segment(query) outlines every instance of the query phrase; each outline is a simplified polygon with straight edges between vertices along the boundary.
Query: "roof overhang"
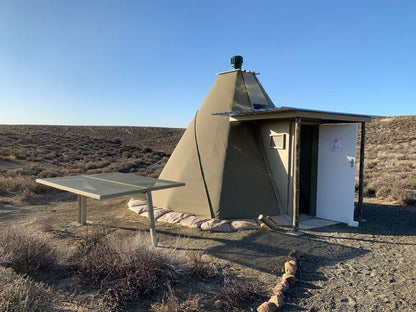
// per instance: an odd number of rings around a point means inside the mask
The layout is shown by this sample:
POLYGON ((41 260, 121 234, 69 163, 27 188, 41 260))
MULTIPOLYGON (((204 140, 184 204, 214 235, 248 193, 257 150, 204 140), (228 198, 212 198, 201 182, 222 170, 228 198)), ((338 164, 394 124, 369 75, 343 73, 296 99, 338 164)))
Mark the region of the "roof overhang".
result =
POLYGON ((371 121, 372 116, 345 113, 311 110, 299 108, 285 107, 276 108, 255 109, 244 111, 239 111, 219 113, 214 113, 211 115, 222 116, 228 116, 231 122, 256 121, 278 119, 291 119, 299 117, 306 121, 322 123, 348 123, 367 122, 371 121))

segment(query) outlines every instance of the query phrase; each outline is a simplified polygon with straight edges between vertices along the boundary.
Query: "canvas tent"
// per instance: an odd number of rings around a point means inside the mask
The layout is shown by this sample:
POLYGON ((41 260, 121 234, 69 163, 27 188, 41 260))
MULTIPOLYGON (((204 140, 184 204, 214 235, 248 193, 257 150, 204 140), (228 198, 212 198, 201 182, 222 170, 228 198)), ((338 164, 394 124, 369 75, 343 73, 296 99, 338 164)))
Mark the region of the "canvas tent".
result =
POLYGON ((260 214, 269 215, 285 214, 292 216, 296 208, 298 214, 301 206, 306 213, 348 223, 353 220, 350 210, 354 208, 354 196, 351 203, 351 188, 353 196, 355 171, 351 181, 351 169, 347 178, 340 177, 340 185, 335 192, 344 192, 341 188, 348 187, 349 195, 338 194, 336 198, 325 202, 326 194, 332 194, 335 188, 325 182, 333 183, 334 178, 327 178, 333 173, 344 174, 336 168, 342 162, 344 157, 351 157, 350 164, 355 165, 356 123, 363 123, 370 120, 368 116, 322 112, 282 107, 276 108, 258 80, 255 73, 237 68, 237 69, 219 74, 215 82, 184 134, 159 177, 163 179, 185 182, 187 186, 180 188, 154 192, 154 202, 156 206, 191 214, 223 219, 236 218, 252 218, 260 214), (339 218, 338 213, 332 214, 330 206, 339 200, 341 208, 335 210, 349 211, 339 218), (341 146, 335 155, 328 155, 328 151, 336 138, 341 146), (341 159, 330 159, 334 156, 341 159))

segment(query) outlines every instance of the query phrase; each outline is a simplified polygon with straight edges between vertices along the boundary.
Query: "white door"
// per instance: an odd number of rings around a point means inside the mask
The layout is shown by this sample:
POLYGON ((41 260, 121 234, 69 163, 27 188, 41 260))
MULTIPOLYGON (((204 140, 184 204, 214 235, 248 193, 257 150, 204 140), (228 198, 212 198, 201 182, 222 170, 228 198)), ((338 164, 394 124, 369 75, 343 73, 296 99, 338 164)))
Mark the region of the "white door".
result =
POLYGON ((333 125, 321 125, 319 131, 318 164, 317 189, 316 216, 320 218, 342 222, 352 225, 357 225, 354 221, 354 202, 355 180, 356 143, 357 124, 335 124, 333 125))

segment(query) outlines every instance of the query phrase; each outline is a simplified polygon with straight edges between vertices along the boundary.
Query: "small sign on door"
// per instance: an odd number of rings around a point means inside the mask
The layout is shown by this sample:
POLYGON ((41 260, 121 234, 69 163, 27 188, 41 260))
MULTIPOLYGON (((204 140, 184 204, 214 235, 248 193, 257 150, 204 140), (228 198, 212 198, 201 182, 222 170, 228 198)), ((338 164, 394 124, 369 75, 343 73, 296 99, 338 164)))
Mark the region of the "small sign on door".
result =
POLYGON ((334 152, 342 152, 343 148, 343 142, 342 138, 334 138, 331 143, 331 151, 334 152))

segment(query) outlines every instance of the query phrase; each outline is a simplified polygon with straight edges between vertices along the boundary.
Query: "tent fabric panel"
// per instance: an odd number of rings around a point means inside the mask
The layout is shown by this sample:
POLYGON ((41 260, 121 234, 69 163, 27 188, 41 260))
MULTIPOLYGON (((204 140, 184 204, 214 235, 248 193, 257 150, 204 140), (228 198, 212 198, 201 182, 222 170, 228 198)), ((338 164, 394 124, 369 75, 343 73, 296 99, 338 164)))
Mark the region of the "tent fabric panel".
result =
POLYGON ((229 121, 213 117, 211 113, 219 109, 232 110, 237 72, 218 76, 194 118, 186 130, 162 172, 159 178, 164 179, 169 178, 187 183, 181 190, 171 189, 154 193, 154 201, 156 206, 168 208, 173 210, 201 216, 213 217, 211 213, 211 207, 219 205, 223 167, 228 141, 229 121), (201 166, 205 179, 206 189, 201 171, 201 166), (198 157, 197 144, 199 151, 198 157))
POLYGON ((241 77, 237 71, 224 75, 220 75, 217 79, 198 111, 196 119, 196 131, 202 169, 204 173, 206 185, 212 208, 214 212, 213 217, 219 216, 215 213, 219 206, 222 188, 222 184, 225 159, 228 143, 228 135, 230 124, 228 120, 212 116, 212 112, 222 108, 232 109, 234 102, 235 87, 241 77))
POLYGON ((267 215, 275 215, 279 214, 278 206, 271 181, 265 165, 257 132, 257 126, 245 123, 233 123, 230 130, 229 137, 229 142, 224 169, 222 188, 221 201, 216 214, 219 218, 249 218, 256 217, 261 213, 267 215))
POLYGON ((167 208, 175 211, 198 215, 210 216, 210 209, 206 194, 204 185, 200 170, 198 157, 195 145, 194 119, 186 130, 159 177, 161 179, 171 178, 186 183, 184 187, 157 191, 153 193, 154 206, 167 208))

